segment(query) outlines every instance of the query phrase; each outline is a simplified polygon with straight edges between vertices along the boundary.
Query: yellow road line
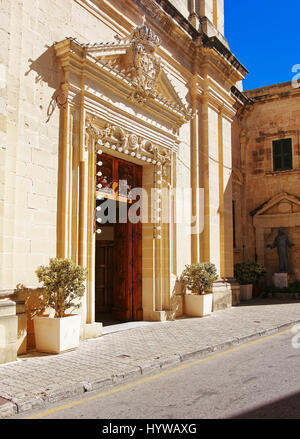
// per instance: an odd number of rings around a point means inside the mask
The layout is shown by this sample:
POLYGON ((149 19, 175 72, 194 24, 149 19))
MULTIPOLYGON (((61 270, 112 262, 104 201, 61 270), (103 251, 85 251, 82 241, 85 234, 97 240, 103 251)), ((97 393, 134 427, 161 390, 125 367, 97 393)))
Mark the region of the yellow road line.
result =
POLYGON ((291 332, 291 328, 278 333, 253 341, 231 349, 229 350, 220 352, 209 356, 177 367, 151 376, 140 379, 131 383, 126 384, 100 393, 71 402, 67 404, 50 409, 31 416, 25 419, 36 419, 63 410, 85 403, 92 400, 100 398, 119 392, 129 389, 138 385, 146 383, 161 377, 163 377, 188 368, 202 363, 206 361, 212 360, 240 350, 257 344, 268 340, 275 337, 291 332))

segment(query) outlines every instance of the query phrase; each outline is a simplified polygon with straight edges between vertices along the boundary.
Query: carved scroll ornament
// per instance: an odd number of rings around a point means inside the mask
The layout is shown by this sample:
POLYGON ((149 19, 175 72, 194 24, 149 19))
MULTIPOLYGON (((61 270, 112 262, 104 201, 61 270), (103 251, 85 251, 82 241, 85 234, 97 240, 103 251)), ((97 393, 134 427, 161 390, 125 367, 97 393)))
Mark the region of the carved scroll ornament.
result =
POLYGON ((138 136, 137 135, 126 131, 120 127, 107 124, 104 129, 97 129, 89 122, 87 129, 87 134, 93 137, 97 144, 97 148, 98 150, 101 146, 129 155, 147 163, 164 167, 171 163, 171 152, 167 149, 159 146, 151 141, 138 136))

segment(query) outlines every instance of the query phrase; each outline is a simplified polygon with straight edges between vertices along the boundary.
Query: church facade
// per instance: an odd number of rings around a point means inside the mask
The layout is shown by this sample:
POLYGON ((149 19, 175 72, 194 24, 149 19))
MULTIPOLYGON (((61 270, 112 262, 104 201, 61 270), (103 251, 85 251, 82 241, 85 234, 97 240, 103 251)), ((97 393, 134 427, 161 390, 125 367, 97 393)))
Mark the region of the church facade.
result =
MULTIPOLYGON (((243 93, 241 83, 248 71, 233 55, 224 36, 224 0, 109 0, 71 0, 19 1, 17 6, 10 0, 4 0, 1 5, 4 26, 1 31, 0 86, 0 152, 1 156, 0 215, 0 295, 17 301, 19 328, 19 352, 35 344, 30 314, 40 293, 34 269, 48 263, 50 257, 69 258, 87 268, 86 292, 82 305, 82 339, 101 335, 102 316, 108 313, 121 321, 140 320, 163 321, 183 314, 183 297, 180 276, 186 264, 209 261, 215 264, 220 279, 214 285, 214 312, 239 303, 239 287, 233 276, 234 262, 256 257, 262 263, 270 261, 270 273, 275 263, 274 254, 266 253, 264 239, 272 240, 276 226, 295 227, 291 240, 299 240, 297 177, 299 140, 297 128, 299 118, 297 90, 290 90, 289 85, 243 93), (292 141, 293 160, 291 169, 273 169, 273 142, 286 138, 292 141), (284 115, 280 114, 277 100, 287 107, 284 115), (273 106, 278 113, 274 120, 273 106)), ((286 158, 281 145, 283 167, 291 165, 286 158)), ((297 250, 292 263, 297 265, 297 250)))

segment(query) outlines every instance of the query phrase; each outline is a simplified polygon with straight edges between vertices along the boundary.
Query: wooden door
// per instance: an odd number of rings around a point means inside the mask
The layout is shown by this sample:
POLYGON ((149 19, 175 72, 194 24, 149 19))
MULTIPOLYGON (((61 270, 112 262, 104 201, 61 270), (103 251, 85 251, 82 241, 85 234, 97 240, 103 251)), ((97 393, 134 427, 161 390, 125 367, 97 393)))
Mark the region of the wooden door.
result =
POLYGON ((113 303, 112 313, 114 317, 122 321, 138 321, 143 319, 142 300, 142 237, 140 224, 135 225, 128 222, 125 224, 115 224, 114 254, 114 270, 113 303))
POLYGON ((114 317, 122 321, 129 321, 133 320, 132 306, 133 292, 132 286, 133 274, 133 260, 132 237, 132 227, 130 223, 123 224, 115 224, 114 243, 114 271, 113 304, 112 312, 114 317))
MULTIPOLYGON (((112 304, 112 313, 115 318, 121 321, 143 320, 142 301, 142 224, 134 224, 128 221, 126 223, 118 222, 114 225, 113 262, 113 283, 112 304)), ((101 171, 102 175, 98 176, 97 181, 101 183, 102 187, 99 192, 106 198, 111 198, 111 191, 115 192, 114 199, 119 205, 126 206, 125 211, 129 209, 133 202, 128 196, 128 192, 134 187, 141 187, 142 181, 142 168, 134 164, 109 156, 103 155, 101 171), (127 184, 122 184, 125 180, 127 184)))
POLYGON ((132 274, 132 295, 133 299, 132 306, 133 311, 132 320, 137 321, 143 320, 142 295, 142 226, 139 222, 138 224, 132 226, 132 249, 133 253, 132 274))
POLYGON ((114 246, 113 241, 96 241, 96 255, 95 278, 95 299, 96 297, 95 310, 96 314, 99 313, 110 313, 112 309, 113 299, 113 248, 114 246))

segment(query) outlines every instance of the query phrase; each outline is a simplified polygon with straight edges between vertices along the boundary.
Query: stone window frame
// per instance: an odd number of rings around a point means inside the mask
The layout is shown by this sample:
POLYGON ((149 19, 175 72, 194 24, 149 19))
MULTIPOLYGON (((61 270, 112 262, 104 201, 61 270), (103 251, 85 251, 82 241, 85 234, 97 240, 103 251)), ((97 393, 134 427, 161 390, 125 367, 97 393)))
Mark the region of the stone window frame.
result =
POLYGON ((277 133, 276 135, 272 135, 268 137, 266 144, 266 152, 267 150, 265 165, 265 173, 268 175, 291 173, 298 171, 300 171, 300 167, 298 151, 299 145, 299 130, 292 130, 294 131, 289 131, 277 133), (289 170, 279 170, 275 171, 273 166, 274 162, 273 157, 273 142, 277 140, 282 140, 285 139, 292 139, 292 163, 293 167, 289 170))

